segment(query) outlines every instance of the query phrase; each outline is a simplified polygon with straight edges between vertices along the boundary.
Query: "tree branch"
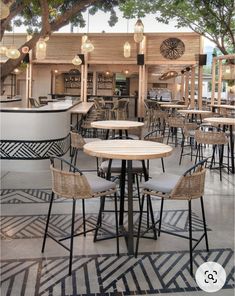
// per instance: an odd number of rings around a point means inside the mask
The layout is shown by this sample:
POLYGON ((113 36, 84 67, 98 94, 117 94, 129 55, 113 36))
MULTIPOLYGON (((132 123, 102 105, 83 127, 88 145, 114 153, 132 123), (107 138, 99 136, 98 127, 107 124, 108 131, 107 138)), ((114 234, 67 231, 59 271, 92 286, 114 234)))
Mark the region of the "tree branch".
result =
POLYGON ((49 20, 49 12, 48 1, 46 0, 40 0, 40 4, 42 12, 42 29, 41 31, 43 35, 45 35, 50 34, 51 28, 49 20))
POLYGON ((5 19, 1 20, 1 25, 0 40, 2 40, 4 33, 7 27, 13 18, 20 13, 21 13, 24 8, 24 6, 23 1, 18 1, 11 5, 10 12, 9 16, 5 19))

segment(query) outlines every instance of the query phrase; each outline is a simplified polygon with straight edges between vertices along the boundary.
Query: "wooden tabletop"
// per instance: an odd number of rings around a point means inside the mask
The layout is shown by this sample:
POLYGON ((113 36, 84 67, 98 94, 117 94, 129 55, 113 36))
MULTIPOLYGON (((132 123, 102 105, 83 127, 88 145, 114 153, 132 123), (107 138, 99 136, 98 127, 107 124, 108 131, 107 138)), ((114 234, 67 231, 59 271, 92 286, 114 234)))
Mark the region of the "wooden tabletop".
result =
POLYGON ((187 110, 179 110, 178 112, 186 114, 210 114, 213 112, 206 110, 198 110, 191 109, 187 110))
POLYGON ((215 104, 213 105, 211 104, 208 106, 218 108, 223 108, 228 109, 235 110, 235 106, 233 105, 225 105, 227 104, 221 105, 215 104))
POLYGON ((206 118, 202 121, 207 122, 213 124, 213 123, 217 124, 228 125, 235 125, 235 120, 234 118, 222 117, 209 117, 211 118, 206 118))
POLYGON ((94 104, 93 102, 82 102, 70 110, 71 113, 83 114, 87 114, 94 104))
POLYGON ((165 157, 171 155, 173 148, 165 144, 154 142, 149 141, 133 140, 105 140, 101 141, 88 143, 84 145, 84 152, 89 155, 104 158, 114 159, 131 160, 142 160, 158 158, 165 157))
POLYGON ((122 120, 107 120, 105 121, 95 121, 91 123, 92 128, 108 129, 125 130, 141 127, 145 126, 143 122, 132 121, 122 120))
POLYGON ((162 107, 160 108, 178 108, 180 109, 183 108, 181 109, 186 108, 189 106, 184 105, 172 104, 165 104, 160 106, 162 107))

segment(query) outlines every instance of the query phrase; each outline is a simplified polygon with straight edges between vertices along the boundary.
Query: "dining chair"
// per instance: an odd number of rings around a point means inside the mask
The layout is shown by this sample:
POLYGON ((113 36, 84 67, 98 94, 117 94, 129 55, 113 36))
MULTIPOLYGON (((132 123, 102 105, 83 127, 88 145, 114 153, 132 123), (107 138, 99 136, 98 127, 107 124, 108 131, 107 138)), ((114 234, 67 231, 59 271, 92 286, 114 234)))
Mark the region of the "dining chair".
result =
MULTIPOLYGON (((203 124, 195 131, 195 139, 197 146, 197 150, 196 154, 195 163, 196 163, 198 159, 201 160, 203 159, 203 147, 204 145, 208 145, 212 146, 212 152, 210 168, 211 170, 213 167, 213 163, 215 163, 216 150, 218 149, 218 161, 219 167, 220 181, 222 181, 222 173, 223 161, 224 151, 224 147, 226 144, 229 150, 229 140, 225 132, 221 131, 219 128, 211 125, 203 124)), ((229 157, 227 157, 227 161, 228 163, 227 165, 229 170, 229 157)))
MULTIPOLYGON (((207 232, 203 198, 205 183, 205 179, 206 171, 205 166, 208 159, 204 159, 204 160, 200 162, 193 166, 189 169, 182 175, 166 174, 162 174, 155 178, 149 180, 143 184, 143 192, 141 204, 137 238, 135 254, 137 258, 138 253, 141 226, 142 220, 145 197, 149 198, 149 202, 151 203, 151 197, 161 197, 160 217, 154 224, 151 228, 156 232, 155 226, 159 223, 158 230, 158 236, 160 237, 161 232, 184 238, 189 240, 190 264, 190 272, 193 276, 193 251, 202 239, 205 238, 207 253, 209 250, 209 248, 207 232), (188 208, 189 236, 186 236, 172 232, 169 232, 161 229, 162 223, 163 210, 164 200, 184 201, 188 201, 188 208), (200 199, 204 231, 203 235, 198 239, 192 237, 192 208, 191 204, 193 199, 200 199), (196 241, 196 243, 193 247, 193 241, 196 241)), ((143 232, 145 233, 150 229, 148 229, 143 232)))
POLYGON ((119 254, 119 241, 117 207, 116 183, 104 179, 96 176, 83 174, 83 172, 64 159, 59 157, 51 157, 51 163, 50 168, 52 176, 52 190, 48 212, 42 247, 42 254, 44 251, 47 237, 51 238, 60 245, 70 252, 69 263, 69 275, 71 275, 72 269, 73 249, 74 237, 93 231, 97 232, 102 226, 102 206, 105 196, 113 196, 114 198, 115 209, 116 241, 116 247, 117 257, 119 254), (55 196, 72 200, 72 213, 71 230, 70 235, 59 239, 58 239, 48 232, 51 215, 52 206, 55 196), (75 227, 75 219, 76 201, 80 200, 96 198, 96 197, 100 197, 101 199, 99 212, 96 227, 92 229, 87 230, 77 233, 75 227), (64 240, 70 239, 70 248, 63 244, 64 240))
POLYGON ((37 108, 41 107, 41 105, 36 98, 30 97, 29 100, 30 104, 32 108, 37 108))

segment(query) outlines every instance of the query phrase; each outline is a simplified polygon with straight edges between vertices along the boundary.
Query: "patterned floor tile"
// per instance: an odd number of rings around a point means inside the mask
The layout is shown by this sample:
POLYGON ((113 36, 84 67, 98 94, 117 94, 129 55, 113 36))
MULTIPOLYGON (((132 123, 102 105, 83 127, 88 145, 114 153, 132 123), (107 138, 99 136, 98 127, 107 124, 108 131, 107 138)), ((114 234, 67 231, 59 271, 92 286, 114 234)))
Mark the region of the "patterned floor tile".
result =
MULTIPOLYGON (((68 257, 39 258, 33 259, 11 260, 3 260, 1 270, 2 295, 14 296, 21 295, 40 296, 44 295, 57 296, 62 295, 66 296, 73 295, 124 295, 174 293, 181 292, 183 296, 186 292, 198 290, 197 284, 189 272, 189 254, 185 251, 178 252, 168 252, 140 253, 137 258, 123 254, 118 257, 114 255, 100 255, 74 256, 73 263, 73 271, 71 277, 67 276, 68 270, 68 257)), ((213 260, 220 263, 225 268, 227 275, 227 279, 223 289, 233 289, 235 285, 234 277, 233 252, 231 249, 214 249, 208 253, 204 251, 195 251, 194 256, 194 263, 195 269, 203 262, 213 260)))

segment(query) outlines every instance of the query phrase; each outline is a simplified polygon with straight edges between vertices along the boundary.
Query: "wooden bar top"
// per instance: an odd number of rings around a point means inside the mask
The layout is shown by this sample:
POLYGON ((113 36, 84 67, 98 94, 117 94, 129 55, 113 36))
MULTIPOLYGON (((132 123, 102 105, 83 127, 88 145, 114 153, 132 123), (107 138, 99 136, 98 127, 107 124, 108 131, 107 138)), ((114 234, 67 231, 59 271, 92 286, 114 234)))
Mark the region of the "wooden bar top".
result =
POLYGON ((70 110, 71 113, 83 114, 87 114, 94 104, 93 102, 82 102, 70 110))

